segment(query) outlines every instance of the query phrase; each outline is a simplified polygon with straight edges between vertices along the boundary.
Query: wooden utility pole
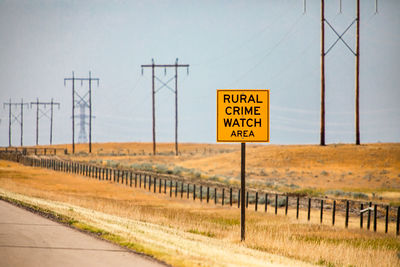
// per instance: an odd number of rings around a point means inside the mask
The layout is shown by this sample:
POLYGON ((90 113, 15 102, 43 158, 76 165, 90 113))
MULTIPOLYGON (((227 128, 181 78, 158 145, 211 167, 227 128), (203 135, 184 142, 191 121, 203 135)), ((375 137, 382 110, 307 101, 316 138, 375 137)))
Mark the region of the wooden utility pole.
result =
POLYGON ((23 99, 21 99, 20 110, 21 108, 20 112, 21 116, 20 126, 21 124, 21 134, 20 145, 22 148, 23 144, 23 108, 24 106, 23 99))
POLYGON ((51 102, 39 102, 39 101, 38 97, 36 102, 31 102, 30 104, 32 108, 32 105, 36 105, 37 109, 36 110, 36 145, 40 144, 39 143, 39 125, 40 113, 45 116, 47 116, 50 120, 50 144, 52 144, 52 138, 53 118, 53 106, 57 104, 58 108, 60 107, 60 103, 53 102, 53 99, 51 99, 51 102), (44 106, 45 109, 48 104, 50 107, 50 111, 51 113, 49 118, 47 114, 47 113, 49 110, 44 111, 40 109, 40 106, 44 106))
MULTIPOLYGON (((38 132, 39 126, 39 100, 37 97, 36 107, 37 105, 36 116, 36 145, 38 145, 39 131, 38 132)), ((32 106, 32 103, 31 104, 32 106)))
POLYGON ((178 68, 183 67, 187 68, 188 73, 189 64, 178 64, 178 58, 175 64, 162 64, 158 65, 154 64, 154 59, 152 59, 152 65, 141 65, 142 69, 142 75, 143 73, 143 68, 148 67, 152 67, 152 115, 153 149, 153 155, 157 154, 156 153, 156 137, 155 114, 155 95, 158 91, 164 87, 166 87, 172 91, 175 95, 175 154, 178 155, 178 97, 178 68), (166 69, 171 67, 175 68, 175 76, 168 81, 164 82, 155 75, 155 68, 162 68, 166 69), (161 84, 162 82, 162 86, 155 91, 155 80, 156 78, 161 84), (167 84, 175 78, 175 88, 173 89, 167 84))
POLYGON ((320 141, 320 145, 323 146, 325 145, 325 27, 324 6, 324 0, 321 0, 321 110, 320 141))
POLYGON ((11 100, 10 98, 9 107, 9 147, 11 147, 11 123, 12 125, 11 120, 11 103, 12 105, 11 100))
POLYGON ((178 78, 178 59, 176 59, 175 68, 175 153, 177 157, 178 155, 178 102, 177 104, 178 98, 178 82, 177 84, 178 78))
POLYGON ((71 80, 72 82, 72 152, 74 155, 75 151, 75 137, 74 139, 75 133, 74 129, 75 127, 75 113, 74 115, 75 107, 75 80, 74 71, 72 71, 72 78, 64 78, 64 87, 65 85, 67 80, 71 80))
POLYGON ((89 153, 93 152, 92 151, 92 106, 91 89, 91 84, 92 80, 91 75, 91 71, 89 71, 89 153))
MULTIPOLYGON (((360 105, 359 101, 360 95, 360 0, 356 0, 356 16, 355 18, 344 31, 340 35, 335 29, 325 18, 324 13, 324 0, 321 0, 321 133, 320 144, 325 146, 325 57, 338 42, 341 41, 355 57, 355 66, 356 64, 355 73, 355 144, 360 146, 360 115, 359 111, 360 105), (325 22, 329 27, 337 36, 336 40, 325 52, 324 35, 325 31, 324 30, 325 22), (356 39, 355 50, 352 48, 350 46, 343 38, 347 31, 352 27, 355 22, 356 24, 356 39)), ((378 12, 378 0, 375 0, 375 14, 379 13, 378 12)), ((340 0, 339 5, 339 13, 341 13, 342 8, 340 0)))
MULTIPOLYGON (((359 106, 359 74, 360 68, 359 64, 360 54, 360 22, 360 0, 356 0, 357 4, 356 5, 356 54, 356 67, 355 88, 355 119, 356 145, 360 145, 360 127, 359 106)), ((376 7, 377 9, 377 5, 376 3, 376 7)))
POLYGON ((21 135, 20 140, 20 146, 23 146, 23 110, 24 106, 28 106, 29 108, 29 103, 24 103, 22 98, 21 100, 21 103, 12 103, 10 98, 10 100, 9 103, 5 103, 3 104, 3 108, 6 106, 10 107, 9 108, 9 145, 11 148, 11 133, 12 117, 18 122, 20 123, 20 131, 21 135), (20 107, 20 112, 18 115, 14 115, 11 110, 11 106, 20 107))
POLYGON ((53 106, 56 105, 57 105, 59 109, 60 107, 60 103, 57 103, 53 102, 53 97, 51 100, 50 106, 51 104, 51 110, 50 125, 50 145, 52 145, 53 127, 53 106))
POLYGON ((75 116, 74 112, 76 103, 75 102, 75 94, 81 99, 77 102, 83 101, 88 105, 90 114, 89 123, 89 153, 91 153, 92 144, 91 143, 91 127, 92 110, 91 89, 91 85, 92 81, 97 81, 97 85, 99 85, 99 78, 93 78, 91 77, 91 73, 89 70, 89 78, 75 78, 74 76, 74 72, 72 72, 72 78, 65 78, 64 81, 64 85, 67 80, 71 80, 72 82, 72 144, 73 148, 72 149, 72 153, 75 153, 75 141, 74 136, 75 130, 74 132, 75 124, 75 116), (79 96, 80 95, 75 92, 75 88, 74 85, 76 80, 81 81, 82 84, 84 80, 85 81, 88 81, 89 85, 89 98, 88 103, 84 100, 85 96, 83 97, 79 96))
POLYGON ((155 120, 155 79, 154 81, 155 76, 154 63, 154 59, 152 59, 152 125, 153 143, 153 155, 157 154, 156 153, 156 137, 155 120))

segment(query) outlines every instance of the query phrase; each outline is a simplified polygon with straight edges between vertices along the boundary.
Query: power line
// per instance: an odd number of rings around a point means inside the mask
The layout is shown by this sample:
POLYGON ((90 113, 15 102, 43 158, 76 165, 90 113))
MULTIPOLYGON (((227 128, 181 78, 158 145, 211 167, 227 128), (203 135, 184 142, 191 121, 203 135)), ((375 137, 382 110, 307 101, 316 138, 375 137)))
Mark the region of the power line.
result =
MULTIPOLYGON (((197 64, 192 64, 192 66, 196 66, 213 63, 221 60, 232 54, 238 50, 242 49, 245 45, 246 44, 258 37, 259 37, 265 32, 271 28, 276 24, 280 23, 280 21, 287 17, 287 15, 290 11, 290 9, 286 9, 286 12, 281 13, 283 14, 278 15, 278 19, 260 29, 260 30, 252 34, 250 37, 243 41, 238 44, 232 48, 228 50, 224 50, 225 52, 219 55, 214 56, 202 62, 196 63, 197 64)), ((250 58, 254 57, 254 55, 253 54, 250 58)), ((233 62, 238 61, 237 59, 233 62)), ((259 54, 258 52, 256 56, 259 54)), ((230 64, 232 63, 228 63, 226 64, 230 64)), ((239 61, 243 61, 243 58, 242 60, 239 61)))
POLYGON ((273 47, 269 49, 267 53, 262 56, 260 60, 258 60, 258 62, 251 67, 231 84, 235 85, 237 82, 241 80, 246 76, 252 71, 265 61, 265 59, 271 55, 275 50, 278 47, 283 43, 292 32, 298 24, 298 23, 302 18, 302 16, 299 16, 290 27, 289 29, 282 37, 277 43, 275 43, 273 47))

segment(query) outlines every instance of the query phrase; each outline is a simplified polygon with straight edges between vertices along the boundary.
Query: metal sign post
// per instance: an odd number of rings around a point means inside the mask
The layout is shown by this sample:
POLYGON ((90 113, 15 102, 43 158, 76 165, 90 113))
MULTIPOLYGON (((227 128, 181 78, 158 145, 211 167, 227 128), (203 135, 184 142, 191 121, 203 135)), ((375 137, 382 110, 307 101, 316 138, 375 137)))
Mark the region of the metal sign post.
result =
POLYGON ((246 193, 245 188, 246 185, 245 180, 245 163, 246 147, 246 143, 241 143, 241 193, 240 193, 242 197, 240 198, 241 204, 241 241, 244 241, 245 239, 245 191, 246 193))
POLYGON ((245 224, 246 194, 245 169, 246 147, 246 142, 269 142, 269 90, 217 90, 217 142, 241 142, 241 183, 240 198, 241 214, 241 241, 245 241, 245 224))

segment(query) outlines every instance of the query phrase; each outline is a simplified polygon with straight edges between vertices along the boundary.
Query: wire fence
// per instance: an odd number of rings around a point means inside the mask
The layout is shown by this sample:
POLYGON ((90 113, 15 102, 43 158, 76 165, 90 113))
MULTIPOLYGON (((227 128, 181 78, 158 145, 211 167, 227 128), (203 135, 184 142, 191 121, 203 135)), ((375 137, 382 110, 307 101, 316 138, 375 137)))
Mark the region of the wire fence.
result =
MULTIPOLYGON (((0 151, 0 159, 18 162, 28 166, 46 168, 51 170, 80 175, 102 181, 107 181, 160 194, 169 195, 170 198, 174 197, 218 205, 240 208, 241 193, 239 188, 197 184, 171 178, 167 176, 154 173, 118 168, 110 168, 86 163, 70 161, 47 157, 29 156, 19 150, 9 149, 0 151)), ((311 220, 312 210, 314 216, 317 209, 320 223, 328 220, 332 225, 336 225, 338 214, 344 217, 344 226, 348 229, 350 220, 359 220, 359 228, 377 232, 378 221, 384 222, 384 233, 389 233, 389 225, 395 225, 395 233, 399 236, 400 228, 400 207, 379 203, 342 199, 314 198, 287 194, 255 191, 249 190, 245 196, 245 202, 246 208, 266 212, 271 210, 276 214, 288 214, 289 207, 298 220, 301 213, 306 212, 307 220, 311 220)))

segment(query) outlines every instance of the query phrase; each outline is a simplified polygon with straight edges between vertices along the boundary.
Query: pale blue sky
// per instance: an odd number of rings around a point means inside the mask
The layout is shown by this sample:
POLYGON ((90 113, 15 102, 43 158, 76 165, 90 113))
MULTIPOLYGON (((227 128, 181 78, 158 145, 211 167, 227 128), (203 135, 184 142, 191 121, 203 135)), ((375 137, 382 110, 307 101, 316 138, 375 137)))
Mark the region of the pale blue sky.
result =
MULTIPOLYGON (((55 110, 54 143, 71 143, 71 82, 64 88, 63 79, 70 76, 73 70, 78 77, 87 77, 90 69, 93 76, 100 78, 100 86, 93 86, 93 138, 93 142, 122 141, 151 141, 151 69, 145 69, 142 77, 140 64, 150 64, 153 57, 157 64, 174 64, 177 57, 182 64, 190 64, 189 76, 184 68, 179 71, 179 142, 216 142, 216 89, 249 88, 271 89, 271 144, 319 144, 320 70, 320 0, 307 0, 307 13, 303 14, 303 0, 225 1, 58 1, 0 1, 0 101, 35 101, 37 96, 42 101, 54 100, 61 102, 61 110, 55 110)), ((379 0, 379 14, 374 14, 374 0, 361 0, 361 67, 360 80, 361 142, 400 142, 400 52, 400 0, 379 0)), ((354 143, 354 84, 355 58, 340 41, 326 57, 326 143, 354 143)), ((156 107, 157 141, 174 142, 174 95, 165 88, 156 94, 156 107)), ((326 17, 340 34, 355 17, 355 1, 343 1, 343 13, 338 15, 338 0, 326 0, 326 17)), ((35 109, 25 110, 24 145, 35 144, 35 109)), ((0 146, 8 145, 8 110, 0 109, 0 146)), ((43 117, 40 122, 40 145, 49 143, 49 120, 43 117)), ((355 43, 355 26, 343 38, 353 47, 355 43)), ((336 40, 334 33, 326 25, 326 47, 336 40)), ((19 145, 19 124, 13 123, 13 145, 19 145)), ((156 74, 166 82, 174 72, 159 69, 156 74)), ((78 92, 83 92, 88 86, 77 83, 78 92)), ((76 126, 76 139, 80 132, 76 126)))

